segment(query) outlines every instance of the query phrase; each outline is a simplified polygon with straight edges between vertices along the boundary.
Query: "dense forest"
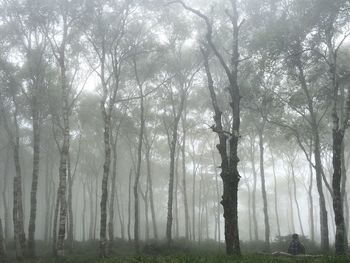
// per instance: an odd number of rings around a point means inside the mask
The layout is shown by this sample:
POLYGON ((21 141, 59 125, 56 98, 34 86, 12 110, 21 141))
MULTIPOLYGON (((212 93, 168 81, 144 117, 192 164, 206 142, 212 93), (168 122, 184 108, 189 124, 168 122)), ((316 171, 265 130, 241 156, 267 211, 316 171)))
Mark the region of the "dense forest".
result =
MULTIPOLYGON (((305 246, 307 254, 345 256, 348 248, 350 213, 347 173, 350 162, 349 136, 347 131, 350 121, 350 2, 345 0, 33 0, 0 0, 0 261, 50 259, 68 259, 75 256, 74 262, 88 254, 91 260, 110 259, 114 262, 156 262, 155 257, 163 255, 222 255, 223 261, 255 253, 264 253, 263 258, 275 251, 286 252, 292 234, 297 233, 305 246)), ((195 257, 165 262, 214 262, 214 258, 197 261, 195 257)))

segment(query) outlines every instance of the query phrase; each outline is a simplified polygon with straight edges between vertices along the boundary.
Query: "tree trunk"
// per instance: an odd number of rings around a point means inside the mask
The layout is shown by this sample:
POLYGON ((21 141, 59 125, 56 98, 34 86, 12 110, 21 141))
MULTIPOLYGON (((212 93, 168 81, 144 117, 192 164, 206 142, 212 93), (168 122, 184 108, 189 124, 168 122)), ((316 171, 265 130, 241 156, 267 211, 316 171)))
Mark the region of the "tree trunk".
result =
MULTIPOLYGON (((143 140, 145 123, 144 107, 144 103, 143 90, 141 83, 138 81, 138 82, 140 90, 140 128, 138 141, 137 158, 138 156, 137 163, 134 185, 134 216, 135 214, 134 220, 135 218, 134 227, 134 237, 135 247, 136 253, 140 253, 139 232, 139 199, 138 192, 139 182, 141 174, 142 149, 143 140)), ((136 66, 136 61, 134 61, 135 71, 136 76, 137 80, 138 80, 138 78, 136 66)))
POLYGON ((270 149, 272 164, 272 165, 274 180, 274 207, 276 219, 277 226, 277 230, 278 236, 281 236, 280 224, 279 220, 278 211, 278 202, 277 185, 277 178, 275 168, 275 164, 274 157, 271 147, 270 149))
POLYGON ((19 141, 19 130, 17 118, 17 104, 16 106, 14 116, 15 131, 15 135, 14 142, 12 139, 14 161, 16 174, 15 173, 13 188, 13 212, 14 232, 14 236, 16 252, 16 257, 19 259, 23 258, 25 254, 26 244, 25 246, 26 240, 24 229, 23 209, 22 200, 23 200, 22 193, 22 180, 19 153, 20 142, 19 141))
POLYGON ((73 227, 74 223, 73 207, 72 203, 73 195, 73 180, 71 172, 71 162, 70 153, 68 156, 67 168, 68 176, 68 219, 67 238, 68 248, 70 253, 72 253, 73 249, 73 235, 74 231, 73 227))
POLYGON ((290 213, 292 232, 294 233, 296 232, 295 228, 294 217, 294 213, 292 197, 292 193, 290 183, 290 174, 288 174, 288 192, 290 208, 290 211, 291 215, 290 213))
POLYGON ((158 238, 158 235, 156 219, 154 203, 153 194, 153 187, 151 170, 150 151, 150 145, 146 150, 146 159, 147 173, 147 177, 149 189, 150 204, 152 220, 153 229, 154 237, 157 241, 158 238))
POLYGON ((189 240, 189 224, 190 218, 189 220, 188 200, 187 194, 186 173, 186 157, 185 153, 186 141, 186 104, 184 108, 184 113, 182 117, 182 126, 183 134, 181 150, 182 162, 182 179, 183 199, 184 203, 185 227, 185 236, 186 240, 189 240))
MULTIPOLYGON (((315 241, 315 237, 314 222, 315 222, 314 217, 314 206, 312 193, 313 185, 313 169, 311 163, 309 164, 310 174, 310 178, 308 191, 309 207, 309 212, 310 230, 310 237, 313 242, 315 241)), ((312 142, 311 140, 310 149, 310 158, 312 154, 312 142)))
POLYGON ((250 148, 250 156, 253 174, 253 182, 252 201, 252 214, 253 218, 254 234, 254 238, 256 241, 259 240, 257 217, 256 206, 256 199, 257 179, 257 175, 255 165, 255 141, 254 143, 255 137, 252 135, 250 138, 251 145, 250 148))
POLYGON ((302 223, 300 210, 299 203, 297 197, 297 190, 295 177, 294 166, 294 159, 291 163, 291 169, 293 185, 293 189, 294 201, 297 208, 298 218, 301 231, 302 236, 306 236, 305 235, 303 228, 303 223, 302 223))
MULTIPOLYGON (((186 91, 182 90, 180 105, 179 106, 175 116, 174 117, 174 121, 172 129, 172 134, 170 146, 170 163, 169 182, 168 193, 167 214, 166 235, 168 248, 171 245, 172 241, 172 234, 173 212, 173 203, 174 187, 175 165, 175 158, 177 141, 178 133, 178 127, 184 106, 185 100, 185 92, 186 91)), ((183 86, 182 89, 184 88, 183 86)))
MULTIPOLYGON (((318 114, 314 111, 313 100, 310 95, 305 76, 303 65, 301 59, 301 55, 300 50, 296 50, 298 55, 295 57, 295 61, 298 72, 298 77, 302 88, 307 99, 309 114, 310 112, 312 133, 314 144, 314 154, 315 162, 316 180, 317 188, 319 195, 320 217, 321 248, 324 252, 329 250, 329 244, 328 221, 327 212, 323 190, 322 184, 322 180, 323 168, 321 158, 320 148, 319 128, 318 121, 316 115, 318 114)), ((299 49, 302 47, 298 47, 299 49)))
POLYGON ((129 175, 129 179, 128 196, 128 223, 127 227, 128 237, 128 241, 131 242, 131 189, 132 173, 132 169, 130 169, 129 175))
POLYGON ((264 156, 263 135, 263 131, 265 123, 263 123, 263 124, 260 131, 259 129, 259 139, 260 159, 260 173, 262 190, 263 204, 264 217, 265 229, 265 240, 266 250, 270 252, 270 228, 268 215, 267 198, 265 182, 264 163, 264 156))
POLYGON ((4 211, 4 238, 5 240, 9 240, 10 238, 10 215, 8 205, 7 196, 8 184, 9 172, 10 152, 10 147, 7 147, 6 154, 5 164, 4 173, 4 181, 2 190, 2 194, 4 211))
POLYGON ((83 202, 82 219, 82 241, 85 242, 86 240, 86 235, 85 237, 86 231, 86 184, 87 183, 83 182, 83 202))
POLYGON ((39 112, 37 108, 37 98, 33 96, 32 109, 32 116, 33 138, 33 160, 32 183, 31 187, 30 208, 30 214, 28 234, 28 256, 35 257, 36 253, 35 248, 35 229, 36 225, 37 203, 37 194, 38 182, 40 163, 40 125, 39 112))
POLYGON ((178 190, 179 182, 178 184, 179 178, 179 174, 178 170, 179 162, 179 151, 176 152, 175 169, 175 189, 174 193, 175 203, 174 207, 175 213, 175 236, 177 240, 179 237, 179 220, 178 201, 178 190))
POLYGON ((220 204, 220 200, 219 185, 218 178, 217 167, 214 154, 213 152, 212 155, 213 160, 215 175, 215 179, 216 195, 218 199, 217 200, 217 207, 216 211, 217 215, 217 219, 218 237, 218 241, 220 244, 221 238, 221 225, 220 220, 221 222, 220 204))
POLYGON ((107 255, 107 242, 106 233, 107 211, 108 187, 108 180, 110 169, 111 152, 110 141, 111 122, 111 118, 110 111, 106 112, 105 106, 106 98, 107 94, 105 92, 105 95, 101 102, 101 107, 104 124, 104 145, 105 153, 104 151, 105 158, 103 168, 103 174, 101 188, 102 194, 100 204, 101 215, 100 222, 100 249, 99 254, 100 258, 105 258, 107 255))
POLYGON ((117 143, 117 137, 118 135, 116 133, 116 137, 114 141, 111 137, 111 141, 113 141, 112 146, 113 156, 112 167, 112 171, 111 194, 109 206, 109 221, 108 225, 109 245, 109 251, 110 255, 113 251, 114 233, 114 206, 115 202, 116 184, 117 164, 117 147, 116 149, 117 143))
POLYGON ((2 222, 0 218, 0 261, 2 261, 6 256, 6 249, 4 235, 2 224, 2 222))

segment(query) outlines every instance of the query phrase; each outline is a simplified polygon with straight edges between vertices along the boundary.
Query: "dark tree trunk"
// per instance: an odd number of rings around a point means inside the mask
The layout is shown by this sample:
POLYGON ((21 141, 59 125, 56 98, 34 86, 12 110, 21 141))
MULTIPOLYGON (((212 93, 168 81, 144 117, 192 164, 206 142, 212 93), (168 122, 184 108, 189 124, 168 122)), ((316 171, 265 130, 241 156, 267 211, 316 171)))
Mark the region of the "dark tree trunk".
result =
POLYGON ((68 156, 67 170, 68 174, 68 220, 67 237, 68 249, 71 254, 73 250, 73 243, 74 239, 73 235, 74 231, 73 227, 74 223, 73 207, 72 203, 73 195, 73 179, 71 171, 71 162, 70 153, 68 156))
POLYGON ((100 204, 101 215, 100 222, 100 249, 99 254, 100 258, 105 258, 107 255, 107 241, 106 234, 107 212, 108 186, 108 181, 110 169, 111 151, 110 142, 111 120, 110 111, 106 112, 105 105, 107 94, 106 92, 105 95, 101 102, 101 107, 104 123, 104 146, 105 150, 104 154, 105 158, 103 168, 103 175, 102 179, 101 190, 102 194, 100 204))
POLYGON ((23 258, 25 254, 26 244, 26 240, 24 228, 23 207, 22 202, 23 198, 22 195, 22 180, 20 163, 19 150, 20 145, 19 132, 19 128, 17 118, 17 113, 18 109, 14 98, 15 106, 14 120, 15 128, 15 135, 14 140, 11 141, 13 148, 13 152, 15 168, 16 173, 14 178, 13 191, 13 212, 14 232, 14 236, 16 252, 16 257, 19 259, 23 258))
POLYGON ((32 116, 33 138, 33 163, 32 180, 30 202, 30 214, 28 234, 28 256, 32 257, 36 257, 35 244, 35 231, 36 225, 37 203, 37 193, 39 173, 40 161, 40 123, 39 112, 37 108, 38 106, 37 97, 33 97, 32 106, 32 116))
POLYGON ((6 256, 6 247, 5 243, 4 234, 2 224, 1 218, 0 220, 0 261, 2 262, 6 256))
POLYGON ((114 206, 115 202, 116 186, 117 165, 117 135, 118 137, 117 133, 115 139, 111 138, 112 144, 113 157, 112 166, 111 194, 109 206, 109 221, 108 225, 109 245, 109 251, 110 255, 113 251, 114 233, 114 206))

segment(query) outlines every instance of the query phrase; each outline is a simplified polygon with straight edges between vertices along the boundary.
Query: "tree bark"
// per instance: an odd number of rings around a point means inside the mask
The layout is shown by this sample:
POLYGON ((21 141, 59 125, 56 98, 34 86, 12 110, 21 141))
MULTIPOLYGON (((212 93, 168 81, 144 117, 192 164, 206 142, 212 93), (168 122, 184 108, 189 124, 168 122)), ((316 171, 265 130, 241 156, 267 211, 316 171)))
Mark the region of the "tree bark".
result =
POLYGON ((172 133, 170 147, 170 165, 169 180, 168 193, 167 214, 166 235, 168 248, 171 245, 172 241, 172 235, 173 213, 173 203, 174 187, 175 165, 175 157, 177 141, 178 133, 178 127, 182 112, 184 107, 185 96, 185 92, 186 91, 182 90, 180 105, 176 114, 174 117, 174 121, 172 129, 172 133))
POLYGON ((2 195, 4 211, 4 238, 5 240, 9 240, 10 238, 10 215, 8 205, 7 196, 8 184, 9 172, 10 152, 10 147, 7 147, 6 154, 5 164, 4 173, 4 179, 2 191, 2 195))
POLYGON ((258 227, 256 211, 256 199, 257 179, 257 175, 255 165, 255 144, 254 139, 255 141, 255 137, 253 134, 251 137, 250 135, 250 140, 251 144, 250 149, 250 156, 253 174, 253 182, 252 201, 252 214, 253 218, 254 234, 254 238, 256 241, 259 240, 258 227))
POLYGON ((190 218, 189 220, 188 200, 187 194, 186 173, 186 156, 185 152, 186 142, 186 115, 187 117, 186 110, 186 104, 184 108, 184 113, 181 118, 182 122, 182 126, 183 134, 181 150, 182 170, 182 179, 183 199, 184 203, 185 227, 185 236, 186 240, 189 240, 189 224, 190 218))
POLYGON ((265 124, 265 120, 259 131, 259 140, 260 160, 260 173, 262 190, 263 204, 264 217, 265 229, 265 244, 266 248, 264 248, 268 251, 270 251, 270 229, 268 213, 267 200, 266 188, 265 183, 264 162, 264 148, 263 143, 264 145, 263 138, 263 131, 265 124))
POLYGON ((30 215, 28 233, 28 256, 32 257, 36 257, 35 244, 35 231, 36 225, 37 203, 37 193, 39 173, 40 163, 40 122, 38 104, 38 99, 35 95, 32 99, 32 116, 33 138, 33 163, 32 180, 30 202, 30 215))
POLYGON ((300 210, 299 203, 297 197, 297 190, 295 177, 294 166, 294 160, 292 161, 291 162, 291 169, 293 185, 293 191, 294 201, 297 208, 298 218, 301 231, 302 236, 306 236, 305 235, 303 227, 303 223, 302 223, 300 210))
POLYGON ((4 234, 2 224, 2 222, 0 218, 0 260, 2 261, 6 256, 6 247, 5 243, 4 234))
POLYGON ((276 219, 277 226, 277 230, 278 236, 281 236, 280 224, 279 220, 278 211, 278 202, 277 185, 277 179, 275 167, 275 161, 273 153, 271 147, 270 150, 271 158, 272 162, 272 166, 274 179, 274 207, 276 219))

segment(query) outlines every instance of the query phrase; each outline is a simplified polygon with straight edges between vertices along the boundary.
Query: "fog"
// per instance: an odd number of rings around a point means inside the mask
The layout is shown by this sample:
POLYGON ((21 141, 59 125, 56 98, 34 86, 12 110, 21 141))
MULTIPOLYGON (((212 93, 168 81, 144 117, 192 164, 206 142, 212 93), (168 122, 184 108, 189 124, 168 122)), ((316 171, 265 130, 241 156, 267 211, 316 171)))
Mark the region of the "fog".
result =
POLYGON ((350 157, 348 131, 350 112, 350 49, 348 37, 350 33, 349 1, 214 0, 167 1, 163 0, 76 0, 0 1, 0 259, 33 258, 45 255, 67 257, 81 250, 103 258, 117 255, 126 249, 132 254, 162 254, 163 249, 199 249, 235 255, 286 250, 292 234, 297 233, 304 243, 308 254, 347 254, 350 217, 347 174, 350 157))

